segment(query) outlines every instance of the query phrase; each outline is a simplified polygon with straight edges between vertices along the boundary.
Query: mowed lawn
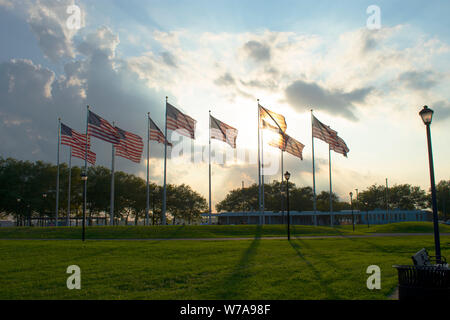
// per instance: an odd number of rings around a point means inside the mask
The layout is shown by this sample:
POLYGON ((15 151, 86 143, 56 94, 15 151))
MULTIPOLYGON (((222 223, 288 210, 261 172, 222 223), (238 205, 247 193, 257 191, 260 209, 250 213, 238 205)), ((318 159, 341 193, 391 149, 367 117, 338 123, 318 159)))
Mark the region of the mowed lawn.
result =
MULTIPOLYGON (((388 299, 397 284, 397 271, 391 267, 395 264, 411 264, 411 255, 424 247, 433 253, 433 236, 421 236, 366 238, 349 238, 302 240, 264 240, 256 238, 262 234, 257 232, 257 237, 248 240, 230 241, 136 241, 48 241, 0 240, 0 299, 220 299, 388 299), (369 265, 378 265, 381 269, 382 290, 369 291, 366 286, 367 277, 366 270, 369 265), (81 290, 68 290, 66 286, 67 277, 66 270, 69 265, 78 265, 81 269, 81 290)), ((441 236, 443 255, 450 257, 450 236, 441 236)))
MULTIPOLYGON (((265 225, 261 226, 253 225, 229 225, 225 226, 211 225, 212 226, 151 226, 147 227, 139 226, 93 227, 86 227, 86 239, 166 239, 173 238, 177 239, 190 238, 253 238, 257 234, 262 237, 279 237, 286 236, 287 228, 285 225, 265 225)), ((433 233, 433 224, 430 222, 405 222, 386 225, 374 225, 369 228, 365 225, 357 225, 354 233, 349 225, 334 228, 326 226, 301 226, 299 225, 291 226, 291 233, 293 236, 338 235, 360 235, 376 233, 433 233)), ((81 239, 81 227, 66 227, 52 228, 23 227, 19 228, 0 228, 0 239, 81 239)), ((450 226, 446 225, 440 225, 440 229, 441 233, 450 233, 450 226)))

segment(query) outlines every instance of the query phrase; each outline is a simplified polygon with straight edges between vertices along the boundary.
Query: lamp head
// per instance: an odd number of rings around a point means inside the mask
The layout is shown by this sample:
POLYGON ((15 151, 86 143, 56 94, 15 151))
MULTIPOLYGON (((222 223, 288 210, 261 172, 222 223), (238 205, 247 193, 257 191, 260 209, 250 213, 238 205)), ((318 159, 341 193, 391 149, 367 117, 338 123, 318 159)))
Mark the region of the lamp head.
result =
POLYGON ((351 198, 353 195, 353 193, 351 192, 349 194, 351 198))
POLYGON ((429 125, 431 124, 434 112, 432 109, 428 108, 428 106, 424 106, 422 110, 421 110, 419 114, 421 117, 425 125, 429 125))
POLYGON ((291 175, 287 170, 285 174, 286 175, 284 175, 286 180, 289 181, 289 180, 291 176, 291 175))
POLYGON ((82 172, 81 175, 81 180, 83 181, 87 181, 88 178, 85 172, 82 172))

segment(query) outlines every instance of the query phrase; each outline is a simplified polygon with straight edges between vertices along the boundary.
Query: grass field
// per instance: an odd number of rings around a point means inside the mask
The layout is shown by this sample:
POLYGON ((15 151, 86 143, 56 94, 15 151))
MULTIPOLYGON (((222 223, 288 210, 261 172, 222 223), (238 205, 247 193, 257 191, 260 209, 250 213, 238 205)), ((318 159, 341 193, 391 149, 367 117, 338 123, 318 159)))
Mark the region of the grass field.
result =
MULTIPOLYGON (((353 238, 309 240, 267 240, 253 239, 238 241, 100 241, 82 243, 78 241, 0 241, 0 271, 0 299, 242 299, 387 299, 394 289, 397 281, 396 270, 391 267, 395 264, 411 264, 410 255, 424 246, 433 252, 433 241, 431 237, 416 236, 396 238, 353 238), (81 267, 82 290, 67 290, 66 285, 66 267, 74 264, 81 267), (382 288, 379 292, 366 289, 367 267, 374 264, 381 267, 382 288)), ((443 254, 449 256, 450 237, 446 236, 442 238, 443 254)))
MULTIPOLYGON (((258 233, 262 237, 278 237, 286 235, 286 226, 280 225, 264 225, 261 227, 254 225, 220 226, 213 225, 211 226, 157 226, 143 227, 137 226, 99 227, 87 227, 86 236, 87 239, 148 239, 189 238, 230 238, 235 237, 252 238, 258 233)), ((335 235, 360 235, 376 233, 433 233, 433 224, 428 222, 407 222, 385 225, 374 225, 369 228, 365 225, 358 225, 354 233, 351 226, 345 226, 333 228, 322 226, 317 227, 311 226, 291 226, 291 235, 296 236, 335 235)), ((0 228, 0 239, 79 239, 81 236, 81 227, 37 228, 22 227, 24 228, 0 228)), ((450 233, 450 226, 446 225, 440 225, 440 229, 442 233, 450 233)))
MULTIPOLYGON (((277 299, 389 299, 397 284, 397 272, 391 265, 398 264, 411 264, 411 255, 424 247, 434 253, 433 236, 419 236, 355 238, 276 240, 264 240, 260 237, 284 235, 284 226, 204 226, 199 227, 173 227, 137 228, 133 231, 134 227, 100 228, 90 228, 88 233, 91 237, 116 239, 149 238, 186 238, 249 237, 249 240, 223 241, 181 241, 107 241, 72 241, 0 240, 0 299, 168 299, 173 300, 196 299, 261 299, 266 300, 277 299), (369 265, 378 265, 381 269, 382 290, 369 291, 366 286, 367 277, 366 270, 369 265), (68 290, 66 286, 67 277, 66 270, 69 265, 77 265, 81 268, 82 290, 68 290)), ((36 228, 0 229, 0 237, 4 239, 16 237, 49 239, 78 237, 80 229, 72 228, 46 229, 36 228)), ((370 227, 370 232, 387 233, 409 233, 432 232, 432 225, 424 222, 370 227)), ((296 235, 329 234, 352 234, 350 226, 337 229, 295 226, 296 235)), ((442 235, 441 240, 442 254, 450 258, 450 236, 442 235)), ((361 235, 366 231, 360 225, 357 230, 361 235)), ((441 232, 449 232, 444 225, 441 232)))

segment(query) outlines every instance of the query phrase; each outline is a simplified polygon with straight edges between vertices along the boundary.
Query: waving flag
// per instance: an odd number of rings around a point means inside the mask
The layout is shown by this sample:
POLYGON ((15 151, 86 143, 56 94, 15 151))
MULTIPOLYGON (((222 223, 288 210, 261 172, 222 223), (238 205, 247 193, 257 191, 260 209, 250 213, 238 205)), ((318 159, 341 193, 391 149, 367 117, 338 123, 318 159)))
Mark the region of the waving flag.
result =
POLYGON ((150 131, 149 133, 150 141, 155 141, 162 144, 167 143, 168 146, 172 147, 173 145, 167 141, 163 133, 159 128, 153 121, 151 118, 149 118, 150 122, 150 131))
POLYGON ((108 121, 102 118, 89 110, 88 121, 88 134, 101 140, 114 144, 119 144, 119 138, 115 129, 108 121))
POLYGON ((188 137, 195 140, 195 134, 196 120, 187 115, 182 113, 176 108, 170 104, 166 102, 167 114, 167 129, 172 130, 178 130, 181 135, 188 137))
POLYGON ((115 155, 123 157, 136 163, 140 163, 143 151, 144 146, 143 141, 141 137, 135 134, 128 132, 117 127, 115 127, 117 134, 119 138, 119 143, 115 145, 115 155))
MULTIPOLYGON (((72 147, 77 147, 82 146, 80 147, 85 148, 86 142, 86 135, 81 134, 77 132, 69 127, 61 123, 61 144, 72 147)), ((89 149, 90 145, 88 145, 89 149)))
POLYGON ((287 124, 284 116, 281 115, 271 111, 267 109, 260 105, 259 104, 260 116, 260 122, 265 121, 269 124, 275 125, 280 131, 285 132, 287 128, 287 124))
POLYGON ((299 142, 295 139, 284 133, 274 126, 270 125, 270 124, 263 120, 262 123, 262 129, 269 129, 277 134, 276 138, 272 139, 269 143, 270 146, 277 148, 281 150, 299 158, 303 161, 303 149, 306 146, 299 142))
POLYGON ((210 124, 211 132, 210 130, 211 138, 212 139, 214 139, 222 141, 228 143, 232 148, 236 148, 236 141, 238 133, 238 130, 222 122, 210 115, 210 124))
POLYGON ((342 138, 338 137, 337 138, 337 142, 333 144, 330 144, 330 149, 347 157, 348 152, 350 151, 345 142, 342 138))
MULTIPOLYGON (((72 147, 72 156, 83 160, 86 160, 85 153, 86 155, 86 152, 84 148, 78 147, 72 147)), ((88 151, 88 156, 87 160, 91 165, 95 165, 96 161, 96 154, 93 152, 89 150, 88 151)))
POLYGON ((330 128, 329 126, 325 125, 318 120, 315 116, 312 116, 312 133, 314 138, 317 138, 331 145, 337 143, 337 137, 338 133, 330 128))

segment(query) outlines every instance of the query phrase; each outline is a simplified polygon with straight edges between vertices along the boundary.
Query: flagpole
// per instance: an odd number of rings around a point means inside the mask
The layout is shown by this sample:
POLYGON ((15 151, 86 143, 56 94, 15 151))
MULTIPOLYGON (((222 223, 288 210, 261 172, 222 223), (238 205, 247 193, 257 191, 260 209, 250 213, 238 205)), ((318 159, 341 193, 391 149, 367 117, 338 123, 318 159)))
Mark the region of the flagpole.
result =
POLYGON ((261 134, 261 168, 262 172, 261 176, 262 188, 262 211, 263 215, 265 211, 265 190, 264 186, 265 182, 264 181, 265 175, 264 156, 264 131, 262 131, 261 134))
POLYGON ((212 212, 212 192, 211 173, 211 111, 209 111, 209 225, 211 225, 212 217, 211 218, 212 212))
POLYGON ((150 207, 149 209, 150 204, 149 193, 150 193, 149 176, 149 171, 150 151, 150 112, 148 112, 148 116, 147 123, 148 121, 147 140, 147 176, 146 195, 146 224, 148 227, 149 223, 149 213, 150 207))
MULTIPOLYGON (((316 226, 316 216, 317 212, 316 199, 316 191, 315 172, 315 164, 314 145, 314 135, 312 131, 312 157, 313 177, 313 203, 314 219, 314 223, 316 226)), ((313 111, 311 108, 311 126, 313 132, 313 111)))
MULTIPOLYGON (((111 171, 111 186, 110 205, 110 225, 113 226, 114 224, 114 188, 115 182, 114 178, 115 174, 115 147, 113 143, 112 145, 112 152, 111 171)), ((113 122, 113 127, 115 127, 115 122, 113 122)))
POLYGON ((282 149, 281 151, 281 183, 280 187, 281 201, 281 211, 283 215, 284 213, 284 198, 283 193, 284 175, 284 153, 282 149))
POLYGON ((59 185, 60 165, 60 143, 61 123, 61 118, 58 118, 58 138, 57 157, 57 171, 56 190, 56 204, 55 223, 56 228, 58 225, 58 221, 59 201, 59 185))
POLYGON ((259 190, 258 197, 258 202, 260 214, 261 212, 262 205, 261 188, 261 155, 260 149, 261 145, 260 130, 260 106, 259 102, 260 100, 259 99, 257 100, 258 104, 258 177, 259 185, 258 192, 259 190))
POLYGON ((334 223, 333 207, 332 200, 332 178, 331 159, 331 147, 329 144, 329 173, 330 191, 330 200, 329 198, 330 204, 330 219, 331 227, 333 227, 334 223))
POLYGON ((89 106, 87 106, 86 128, 86 134, 85 155, 85 161, 84 172, 85 176, 84 178, 84 182, 83 199, 84 197, 83 206, 83 211, 82 232, 82 241, 86 240, 85 239, 86 215, 85 217, 87 206, 87 170, 88 150, 89 138, 88 133, 89 135, 88 129, 89 119, 89 115, 90 109, 89 111, 89 106))
POLYGON ((167 108, 168 98, 166 95, 166 102, 165 129, 165 136, 166 142, 165 140, 164 157, 164 180, 163 199, 163 204, 162 211, 161 224, 164 225, 166 224, 166 194, 167 190, 166 186, 167 164, 167 108))
POLYGON ((72 162, 72 147, 70 147, 69 152, 70 150, 69 159, 69 167, 68 186, 68 202, 67 217, 66 222, 67 220, 67 226, 71 225, 70 224, 71 203, 71 180, 72 162))

